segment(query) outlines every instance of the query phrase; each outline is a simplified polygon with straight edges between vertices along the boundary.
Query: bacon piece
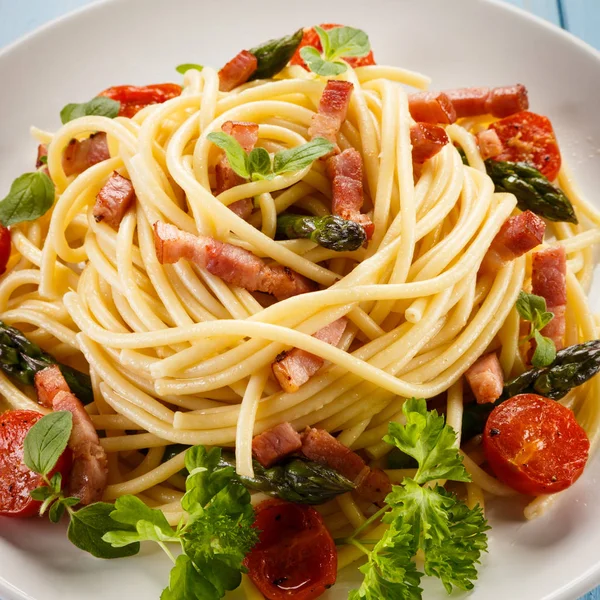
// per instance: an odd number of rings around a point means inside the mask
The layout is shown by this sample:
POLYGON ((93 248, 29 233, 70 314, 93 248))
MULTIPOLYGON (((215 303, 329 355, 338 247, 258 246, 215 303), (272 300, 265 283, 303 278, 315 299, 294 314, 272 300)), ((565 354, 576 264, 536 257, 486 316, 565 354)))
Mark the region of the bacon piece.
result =
POLYGON ((504 151, 504 147, 498 135, 494 129, 488 129, 477 134, 477 138, 481 155, 483 160, 499 156, 504 151))
POLYGON ((427 123, 417 123, 411 127, 410 133, 412 148, 412 156, 413 162, 420 164, 436 155, 449 141, 448 137, 444 129, 438 126, 427 123))
POLYGON ((315 290, 315 283, 286 267, 276 264, 269 264, 245 249, 204 236, 196 236, 180 230, 173 225, 157 221, 154 225, 154 241, 158 259, 162 264, 173 263, 182 258, 192 261, 228 283, 241 287, 249 291, 259 291, 274 295, 279 300, 315 290))
POLYGON ((532 262, 532 293, 545 298, 548 311, 554 313, 554 319, 540 331, 543 335, 553 340, 557 350, 564 348, 564 343, 566 324, 565 314, 567 301, 566 280, 566 253, 564 247, 557 246, 533 253, 532 262))
POLYGON ((48 153, 48 148, 46 144, 39 144, 38 146, 36 162, 36 169, 38 169, 43 166, 44 166, 44 162, 42 162, 42 158, 47 157, 48 153))
POLYGON ((462 88, 444 91, 455 109, 457 118, 477 116, 489 114, 495 117, 505 117, 521 111, 527 110, 529 106, 527 90, 525 86, 521 84, 492 88, 484 87, 462 88))
POLYGON ((301 437, 292 427, 288 422, 284 422, 254 437, 252 444, 253 455, 263 467, 268 468, 291 453, 296 452, 302 447, 302 441, 301 437))
POLYGON ((368 216, 360 212, 364 200, 363 193, 362 157, 357 150, 350 148, 338 155, 331 156, 327 162, 327 172, 332 184, 332 213, 345 219, 354 221, 362 225, 369 240, 372 236, 374 225, 368 216))
POLYGON ((95 204, 93 210, 93 216, 97 222, 104 221, 114 229, 118 229, 120 223, 135 197, 135 192, 132 182, 115 171, 108 180, 97 195, 95 204))
MULTIPOLYGON (((292 393, 296 391, 314 375, 323 365, 325 361, 320 357, 298 348, 294 348, 278 355, 272 365, 273 373, 285 392, 292 393)), ((313 337, 334 346, 338 345, 347 325, 347 319, 341 318, 313 333, 313 337)))
POLYGON ((98 435, 90 418, 79 399, 71 392, 58 366, 52 365, 35 374, 35 385, 39 402, 43 405, 57 411, 70 411, 73 417, 73 427, 68 444, 73 456, 73 463, 70 476, 68 490, 69 495, 78 497, 84 505, 101 500, 105 488, 107 484, 108 466, 106 454, 99 441, 98 435))
MULTIPOLYGON (((227 121, 222 126, 223 132, 234 137, 246 152, 250 152, 254 147, 258 139, 258 124, 250 122, 239 122, 227 121)), ((216 183, 215 194, 218 195, 227 190, 238 185, 245 183, 244 179, 235 173, 230 165, 226 155, 223 155, 215 167, 216 183)), ((236 201, 228 207, 242 219, 247 220, 251 215, 253 208, 252 198, 246 198, 236 201)))
POLYGON ((90 167, 102 161, 107 160, 110 156, 108 148, 106 132, 98 132, 81 141, 72 139, 64 150, 62 161, 62 165, 66 175, 78 175, 90 167))
POLYGON ((418 122, 450 124, 456 122, 456 112, 451 101, 445 93, 441 92, 419 92, 408 95, 409 105, 409 110, 414 120, 418 122))
POLYGON ((504 381, 504 376, 497 354, 492 352, 477 359, 475 363, 466 371, 465 376, 469 384, 478 404, 491 403, 498 399, 501 395, 503 391, 504 381))
POLYGON ((57 365, 52 365, 36 373, 34 377, 34 383, 38 398, 39 403, 47 408, 52 408, 52 403, 54 398, 59 391, 63 391, 70 392, 70 389, 62 373, 57 365))
POLYGON ((220 82, 219 89, 224 92, 228 92, 247 81, 257 68, 258 62, 255 56, 246 50, 242 50, 218 72, 220 82))
POLYGON ((376 503, 382 502, 391 490, 391 486, 388 476, 381 470, 371 470, 360 456, 348 448, 324 430, 311 428, 307 428, 303 434, 302 443, 302 453, 309 459, 332 468, 351 481, 357 486, 356 490, 357 494, 369 501, 376 503))
POLYGON ((353 84, 346 81, 332 80, 328 80, 320 100, 318 111, 312 118, 311 125, 307 131, 312 140, 317 137, 323 137, 337 145, 337 135, 343 122, 345 121, 350 100, 353 89, 353 84))
POLYGON ((481 269, 495 272, 508 262, 517 258, 542 243, 545 231, 545 223, 541 218, 529 210, 507 219, 492 242, 482 262, 481 269))

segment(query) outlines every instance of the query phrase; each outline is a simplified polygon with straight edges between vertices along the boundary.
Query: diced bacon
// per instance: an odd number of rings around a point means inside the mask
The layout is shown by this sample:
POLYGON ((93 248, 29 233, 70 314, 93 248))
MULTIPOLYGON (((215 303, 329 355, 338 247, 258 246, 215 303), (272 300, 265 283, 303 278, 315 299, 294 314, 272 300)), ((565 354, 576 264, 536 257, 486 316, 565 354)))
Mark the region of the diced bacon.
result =
POLYGON ((254 437, 252 444, 253 455, 263 467, 268 468, 283 458, 299 450, 302 446, 302 441, 301 437, 292 427, 288 422, 284 422, 254 437))
POLYGON ((120 223, 135 197, 135 192, 132 182, 115 171, 108 180, 97 195, 95 204, 93 210, 93 216, 97 222, 103 221, 115 229, 118 229, 120 223))
POLYGON ((102 161, 107 160, 110 156, 108 148, 106 132, 99 132, 81 141, 72 139, 64 150, 62 161, 62 165, 66 175, 78 175, 90 167, 102 161))
POLYGON ((73 417, 73 427, 68 444, 73 456, 73 463, 69 481, 68 491, 69 495, 78 497, 84 506, 101 500, 107 484, 108 472, 108 465, 106 453, 100 444, 97 433, 91 420, 80 401, 71 392, 59 391, 53 399, 53 411, 70 411, 73 417))
POLYGON ((546 227, 544 221, 531 211, 526 211, 506 220, 491 244, 482 262, 481 269, 494 272, 501 268, 507 263, 526 253, 542 243, 546 227))
POLYGON ((69 495, 78 497, 84 505, 101 500, 107 482, 108 470, 106 453, 100 444, 97 433, 91 420, 80 401, 71 391, 58 366, 54 365, 37 372, 35 376, 35 386, 40 404, 56 411, 70 411, 73 417, 73 427, 68 444, 73 456, 73 461, 68 490, 69 495))
POLYGON ((433 157, 448 143, 449 139, 444 129, 438 126, 427 123, 417 123, 411 127, 410 133, 412 148, 412 158, 415 163, 421 164, 433 157))
POLYGON ((243 288, 249 291, 259 291, 274 295, 279 300, 315 290, 315 285, 310 280, 286 267, 276 264, 269 264, 245 249, 204 236, 196 236, 180 230, 173 225, 158 221, 154 225, 154 239, 157 258, 162 264, 177 262, 181 257, 189 260, 206 269, 211 273, 229 283, 243 288))
POLYGON ((497 117, 505 117, 523 110, 527 110, 529 106, 527 90, 525 86, 521 84, 492 88, 485 87, 463 88, 444 91, 455 109, 457 118, 478 116, 488 114, 497 117))
POLYGON ((563 246, 554 246, 534 253, 532 259, 532 293, 545 298, 548 311, 555 313, 551 322, 542 329, 541 333, 554 341, 557 351, 564 347, 564 343, 566 324, 565 316, 567 300, 566 281, 566 253, 563 246))
POLYGON ((52 408, 53 399, 59 391, 63 391, 70 392, 70 389, 62 373, 57 365, 52 365, 36 373, 34 377, 34 382, 39 404, 48 408, 52 408))
POLYGON ((337 135, 343 122, 345 121, 350 100, 353 89, 353 84, 347 81, 333 80, 328 80, 320 100, 318 111, 312 118, 312 123, 308 130, 309 136, 313 139, 318 137, 322 137, 337 145, 337 135))
POLYGON ((495 352, 480 357, 466 372, 465 376, 477 401, 478 404, 491 403, 498 399, 501 395, 503 391, 504 381, 504 375, 498 358, 495 352))
MULTIPOLYGON (((272 365, 273 373, 285 392, 292 393, 296 391, 314 375, 324 365, 324 359, 298 348, 293 349, 279 354, 272 365)), ((347 326, 347 319, 341 318, 315 332, 313 337, 334 346, 338 344, 347 326)))
POLYGON ((481 155, 483 160, 496 157, 502 153, 504 149, 502 142, 494 129, 488 129, 477 134, 477 139, 481 155))
POLYGON ((44 162, 42 162, 42 158, 47 157, 48 153, 48 148, 46 144, 39 144, 38 146, 36 162, 36 169, 38 169, 44 165, 44 162))
POLYGON ((374 503, 382 502, 391 490, 391 486, 388 476, 381 470, 371 470, 360 456, 348 448, 324 430, 307 428, 303 434, 302 443, 302 453, 309 459, 332 468, 351 481, 357 486, 356 491, 360 496, 374 503))
POLYGON ((256 57, 245 49, 239 53, 220 70, 218 74, 220 83, 219 87, 220 91, 228 92, 246 82, 256 70, 258 65, 256 57))
MULTIPOLYGON (((222 126, 223 132, 234 137, 246 152, 250 152, 254 147, 258 139, 258 124, 250 122, 239 122, 227 121, 222 126)), ((245 180, 241 177, 232 169, 226 156, 224 154, 215 167, 216 186, 214 194, 218 195, 227 190, 238 185, 245 183, 245 180)), ((232 203, 229 207, 235 214, 244 220, 249 218, 253 209, 253 203, 251 198, 245 198, 232 203)))
POLYGON ((357 150, 352 148, 344 150, 341 154, 332 156, 327 160, 327 172, 332 184, 332 213, 344 219, 354 221, 362 225, 369 240, 373 233, 373 224, 368 216, 360 212, 364 201, 363 190, 362 157, 357 150))
POLYGON ((430 123, 434 124, 438 123, 445 124, 450 124, 456 122, 456 112, 450 100, 446 94, 442 92, 419 92, 408 95, 409 105, 409 110, 414 120, 418 122, 430 123))

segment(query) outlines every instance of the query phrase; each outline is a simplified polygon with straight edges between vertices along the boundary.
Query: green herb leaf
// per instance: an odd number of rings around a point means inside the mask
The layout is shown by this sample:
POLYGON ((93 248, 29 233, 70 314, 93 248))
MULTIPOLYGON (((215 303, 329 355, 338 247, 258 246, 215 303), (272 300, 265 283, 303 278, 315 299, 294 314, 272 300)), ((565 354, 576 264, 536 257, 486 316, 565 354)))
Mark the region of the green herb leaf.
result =
POLYGON ((54 474, 50 480, 50 486, 53 491, 57 496, 61 493, 62 485, 62 476, 60 472, 58 472, 54 474))
POLYGON ((214 587, 197 569, 190 558, 183 553, 177 557, 175 565, 171 571, 169 585, 161 594, 160 600, 194 600, 219 598, 214 587))
POLYGON ((531 322, 534 321, 536 312, 546 312, 546 302, 544 298, 533 294, 529 294, 522 290, 521 290, 515 305, 518 313, 523 319, 531 322))
POLYGON ((49 513, 49 517, 50 521, 54 523, 58 523, 62 518, 66 509, 64 503, 59 499, 53 503, 50 509, 49 513))
POLYGON ((46 155, 42 155, 44 156, 39 157, 39 159, 38 159, 40 163, 46 165, 48 161, 48 156, 46 155))
POLYGON ((120 108, 120 102, 102 96, 98 96, 87 102, 78 104, 76 103, 67 104, 60 112, 60 117, 63 124, 84 116, 103 116, 109 118, 114 118, 118 115, 120 108))
POLYGON ((251 175, 249 169, 249 160, 248 155, 236 139, 229 135, 222 132, 214 132, 209 134, 206 138, 224 151, 231 167, 239 176, 245 179, 249 179, 251 175))
POLYGON ((272 179, 274 176, 270 154, 263 148, 254 148, 249 155, 249 164, 248 168, 253 180, 266 179, 272 179))
POLYGON ((371 48, 368 35, 362 30, 346 26, 342 27, 336 27, 326 31, 319 27, 315 27, 323 44, 324 37, 328 37, 327 48, 325 52, 325 44, 323 45, 326 57, 330 60, 341 57, 357 57, 366 56, 369 52, 371 48))
POLYGON ((303 29, 299 28, 294 34, 277 39, 271 40, 248 51, 257 58, 257 69, 248 80, 271 78, 281 71, 288 63, 291 59, 303 38, 303 29))
POLYGON ((554 361, 556 357, 556 348, 554 342, 549 338, 541 335, 540 331, 536 330, 534 332, 534 338, 536 343, 536 347, 532 359, 532 365, 537 368, 551 365, 554 361))
POLYGON ((193 70, 202 71, 204 67, 202 65, 191 63, 184 63, 182 64, 181 64, 176 67, 176 71, 180 73, 180 74, 184 74, 189 70, 193 70))
POLYGON ((274 156, 273 171, 278 175, 289 172, 296 172, 308 166, 317 159, 330 153, 335 147, 333 143, 321 137, 318 137, 313 140, 305 144, 279 152, 274 156))
POLYGON ((23 174, 13 181, 8 195, 0 201, 0 221, 5 227, 25 221, 33 221, 44 215, 54 204, 55 196, 55 188, 50 178, 42 171, 23 174))
POLYGON ((72 516, 68 531, 68 538, 74 545, 98 558, 112 559, 136 555, 139 551, 141 545, 137 542, 121 548, 115 548, 101 538, 110 531, 119 530, 127 530, 134 531, 134 527, 114 521, 109 515, 115 510, 113 504, 99 502, 84 507, 75 512, 72 516))
POLYGON ((325 60, 321 55, 316 48, 309 46, 305 46, 300 51, 301 58, 302 58, 310 70, 318 75, 325 77, 337 76, 347 70, 347 65, 344 63, 339 61, 335 62, 325 60))
POLYGON ((395 446, 408 455, 416 459, 419 465, 415 479, 419 484, 438 479, 449 479, 457 481, 471 481, 456 447, 457 438, 456 433, 435 410, 427 412, 427 405, 425 399, 413 399, 406 400, 403 406, 403 413, 406 418, 406 426, 392 421, 389 425, 389 434, 383 438, 387 443, 395 446))
POLYGON ((30 496, 35 500, 43 502, 49 498, 55 496, 55 492, 51 487, 45 486, 40 487, 36 488, 30 492, 30 496))
POLYGON ((73 417, 69 411, 57 411, 44 416, 32 426, 25 438, 23 459, 26 466, 33 471, 42 475, 46 475, 53 469, 66 447, 71 433, 73 417))

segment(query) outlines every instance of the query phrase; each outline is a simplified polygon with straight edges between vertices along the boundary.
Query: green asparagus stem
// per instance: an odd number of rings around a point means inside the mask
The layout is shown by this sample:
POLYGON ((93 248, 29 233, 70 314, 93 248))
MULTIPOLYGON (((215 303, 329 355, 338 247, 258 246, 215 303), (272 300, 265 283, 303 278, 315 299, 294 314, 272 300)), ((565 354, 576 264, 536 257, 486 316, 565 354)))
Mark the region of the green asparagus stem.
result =
POLYGON ((538 394, 554 400, 558 400, 565 396, 571 389, 584 383, 600 371, 600 340, 594 340, 564 348, 557 353, 556 358, 550 366, 539 368, 532 368, 521 375, 505 383, 502 396, 494 403, 479 405, 474 403, 466 406, 463 415, 462 438, 467 439, 482 432, 489 415, 494 408, 506 400, 519 394, 528 393, 538 394))
POLYGON ((257 58, 257 69, 248 80, 271 78, 282 70, 288 63, 294 54, 303 38, 303 29, 301 28, 291 35, 269 41, 248 51, 257 58))
POLYGON ((53 364, 57 364, 61 371, 72 392, 85 404, 91 403, 93 399, 91 381, 88 375, 59 363, 56 359, 26 338, 22 332, 15 328, 11 327, 0 321, 0 369, 13 378, 26 385, 33 385, 35 373, 53 364))
POLYGON ((306 238, 326 248, 339 252, 356 250, 362 246, 366 240, 366 235, 362 226, 354 221, 345 220, 337 216, 329 215, 322 217, 289 214, 279 215, 277 222, 277 238, 282 239, 306 238))
MULTIPOLYGON (((254 478, 241 477, 242 483, 249 488, 264 492, 290 502, 305 504, 322 504, 332 499, 336 496, 351 491, 355 487, 353 483, 332 469, 314 462, 298 457, 293 457, 282 463, 267 469, 261 466, 257 461, 253 461, 254 478)), ((223 465, 235 466, 235 458, 233 453, 223 452, 221 460, 223 465)))
POLYGON ((518 208, 524 211, 529 210, 551 221, 563 221, 578 224, 573 206, 564 193, 554 185, 534 167, 522 162, 517 163, 487 159, 485 163, 488 174, 495 184, 496 192, 507 192, 516 195, 518 208))

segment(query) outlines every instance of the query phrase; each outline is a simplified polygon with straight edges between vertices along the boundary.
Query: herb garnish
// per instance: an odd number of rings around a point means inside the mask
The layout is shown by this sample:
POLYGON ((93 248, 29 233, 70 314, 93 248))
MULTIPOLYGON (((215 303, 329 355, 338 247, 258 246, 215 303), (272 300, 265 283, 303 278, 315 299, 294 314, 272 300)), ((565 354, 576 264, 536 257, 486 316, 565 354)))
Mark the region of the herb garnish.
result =
POLYGON ((24 174, 14 180, 7 196, 0 201, 0 222, 6 227, 26 221, 33 221, 44 215, 53 205, 55 198, 55 188, 53 182, 47 174, 40 170, 24 174))
POLYGON ((535 340, 536 346, 531 362, 534 367, 544 367, 550 365, 556 357, 556 348, 554 342, 549 338, 542 335, 541 330, 555 317, 552 312, 547 311, 546 301, 543 297, 521 291, 515 305, 518 313, 523 319, 530 322, 530 331, 524 340, 526 342, 531 340, 535 340))
POLYGON ((103 116, 109 118, 115 118, 119 113, 121 102, 102 96, 93 97, 89 102, 81 103, 71 103, 66 105, 60 112, 60 117, 63 124, 67 123, 74 119, 86 116, 103 116))

